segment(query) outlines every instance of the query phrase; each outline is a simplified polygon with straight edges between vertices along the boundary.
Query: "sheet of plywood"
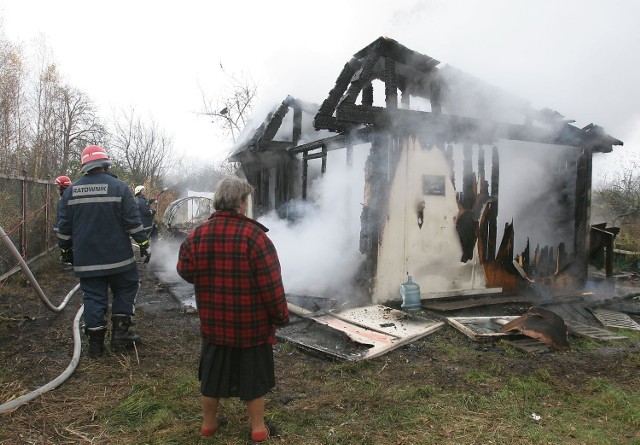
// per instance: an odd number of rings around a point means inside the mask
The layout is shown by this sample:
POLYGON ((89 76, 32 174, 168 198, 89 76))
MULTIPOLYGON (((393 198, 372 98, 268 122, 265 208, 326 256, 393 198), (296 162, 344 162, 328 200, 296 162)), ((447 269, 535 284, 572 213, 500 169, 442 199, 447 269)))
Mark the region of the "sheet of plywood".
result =
MULTIPOLYGON (((301 310, 290 303, 290 308, 306 319, 327 327, 332 331, 315 330, 316 339, 313 335, 307 335, 302 338, 303 329, 298 329, 297 334, 293 328, 279 329, 279 336, 294 344, 298 343, 306 349, 310 349, 343 359, 355 361, 373 358, 416 340, 436 331, 444 326, 444 322, 416 315, 381 305, 375 305, 356 308, 335 313, 331 312, 316 314, 301 310), (335 331, 347 337, 350 341, 366 346, 353 348, 343 343, 334 342, 334 347, 327 347, 325 339, 319 337, 326 336, 335 336, 335 331)), ((308 326, 303 332, 309 333, 308 326)))

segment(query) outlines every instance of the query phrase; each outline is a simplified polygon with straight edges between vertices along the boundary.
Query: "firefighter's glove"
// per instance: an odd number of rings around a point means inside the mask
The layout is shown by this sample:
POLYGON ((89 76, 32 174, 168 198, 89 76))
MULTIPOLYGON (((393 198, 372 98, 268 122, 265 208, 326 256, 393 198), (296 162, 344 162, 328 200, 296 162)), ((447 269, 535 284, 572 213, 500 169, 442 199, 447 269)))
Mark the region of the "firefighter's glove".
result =
POLYGON ((151 252, 149 240, 146 240, 138 244, 139 248, 140 248, 140 253, 141 257, 150 257, 151 252))
POLYGON ((62 248, 61 249, 60 259, 62 263, 73 265, 73 250, 71 247, 66 249, 62 248))

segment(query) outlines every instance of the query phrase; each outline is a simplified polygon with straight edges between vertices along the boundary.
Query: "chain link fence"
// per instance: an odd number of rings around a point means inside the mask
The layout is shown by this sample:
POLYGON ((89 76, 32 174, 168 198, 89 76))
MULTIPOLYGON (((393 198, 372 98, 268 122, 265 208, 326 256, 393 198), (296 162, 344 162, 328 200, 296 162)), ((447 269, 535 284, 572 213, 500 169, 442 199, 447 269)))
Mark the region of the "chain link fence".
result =
MULTIPOLYGON (((57 245, 53 229, 56 217, 56 206, 59 198, 56 188, 52 181, 25 178, 20 178, 0 175, 0 225, 27 263, 36 259, 57 245)), ((0 243, 0 281, 12 274, 19 266, 16 260, 4 245, 0 243)))

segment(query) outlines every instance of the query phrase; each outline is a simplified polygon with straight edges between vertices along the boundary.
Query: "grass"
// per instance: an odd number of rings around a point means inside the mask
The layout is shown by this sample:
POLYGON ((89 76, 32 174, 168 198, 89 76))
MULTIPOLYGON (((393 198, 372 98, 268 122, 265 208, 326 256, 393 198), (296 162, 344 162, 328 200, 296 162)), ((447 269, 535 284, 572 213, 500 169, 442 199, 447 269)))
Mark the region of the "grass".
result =
MULTIPOLYGON (((438 360, 453 368, 480 360, 485 361, 487 366, 463 370, 450 381, 433 381, 433 369, 409 366, 417 360, 399 353, 364 362, 333 363, 319 360, 309 362, 305 354, 285 345, 275 357, 287 359, 284 382, 269 396, 268 414, 280 427, 283 436, 276 443, 307 444, 536 444, 640 444, 640 385, 637 381, 630 387, 605 377, 592 376, 576 383, 571 376, 561 376, 552 364, 517 373, 500 361, 503 355, 489 354, 481 357, 469 341, 456 348, 452 362, 444 355, 445 348, 436 344, 427 352, 440 354, 438 360), (287 394, 293 396, 290 402, 281 404, 278 400, 287 394)), ((114 434, 137 443, 161 444, 206 443, 196 435, 200 420, 198 384, 191 369, 174 369, 174 377, 155 381, 141 381, 131 386, 130 393, 116 406, 102 413, 114 434)), ((228 445, 246 443, 248 424, 243 403, 233 399, 222 401, 224 414, 231 422, 221 434, 228 445)), ((638 362, 638 352, 624 355, 619 366, 636 367, 638 362)), ((519 357, 518 366, 522 360, 531 362, 531 357, 519 357)), ((593 350, 593 345, 582 345, 587 352, 593 350)), ((507 358, 516 351, 504 353, 507 358)))
MULTIPOLYGON (((376 445, 567 444, 604 445, 611 444, 640 445, 640 332, 628 330, 611 330, 630 337, 604 343, 571 336, 569 351, 529 355, 503 341, 476 343, 448 325, 436 333, 377 358, 361 362, 335 362, 303 352, 292 344, 280 343, 275 352, 277 386, 267 399, 267 415, 278 425, 281 435, 269 443, 300 445, 376 445)), ((223 400, 221 413, 230 423, 214 438, 200 438, 201 404, 196 370, 199 348, 198 325, 195 316, 176 311, 141 312, 136 315, 136 329, 145 339, 138 352, 118 355, 109 354, 97 361, 82 360, 69 381, 0 420, 0 445, 19 443, 57 444, 61 443, 140 444, 246 444, 250 431, 244 404, 236 399, 223 400)), ((66 366, 69 358, 61 354, 49 356, 24 353, 38 348, 56 351, 69 351, 69 324, 74 311, 51 316, 27 287, 18 289, 0 308, 0 331, 2 362, 0 366, 0 392, 3 402, 22 393, 44 379, 40 373, 48 366, 54 377, 66 366), (14 328, 28 314, 33 320, 14 328), (53 321, 60 322, 58 330, 52 330, 53 321)), ((10 289, 0 286, 0 295, 10 289)))

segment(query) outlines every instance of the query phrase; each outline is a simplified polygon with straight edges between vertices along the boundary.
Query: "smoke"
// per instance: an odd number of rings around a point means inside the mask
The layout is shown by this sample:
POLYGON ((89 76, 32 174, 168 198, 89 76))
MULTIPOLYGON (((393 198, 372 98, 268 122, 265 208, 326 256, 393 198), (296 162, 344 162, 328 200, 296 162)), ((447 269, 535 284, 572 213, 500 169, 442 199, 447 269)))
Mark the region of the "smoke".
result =
POLYGON ((270 229, 269 236, 275 244, 281 264, 284 284, 287 293, 352 299, 354 290, 352 286, 353 279, 363 260, 363 256, 359 251, 360 219, 364 190, 364 162, 369 151, 369 144, 354 146, 353 153, 353 167, 346 166, 346 150, 332 151, 328 153, 326 174, 312 181, 308 188, 310 195, 307 202, 297 201, 293 203, 296 213, 301 216, 294 223, 281 220, 274 212, 258 220, 270 229))
POLYGON ((537 245, 557 247, 563 241, 570 252, 573 248, 575 205, 576 162, 580 149, 569 147, 563 147, 503 140, 498 145, 500 152, 500 176, 498 229, 501 234, 505 224, 514 221, 514 253, 522 252, 526 246, 527 239, 529 239, 532 251, 537 245))
POLYGON ((179 276, 176 269, 180 244, 184 240, 177 238, 161 238, 151 242, 152 253, 149 265, 157 276, 160 282, 169 286, 171 292, 183 305, 195 307, 194 289, 192 284, 186 282, 179 276))

